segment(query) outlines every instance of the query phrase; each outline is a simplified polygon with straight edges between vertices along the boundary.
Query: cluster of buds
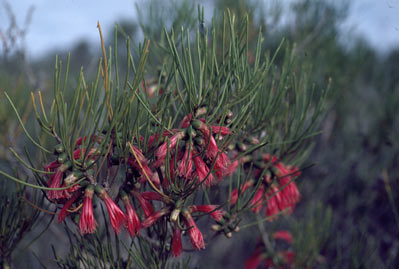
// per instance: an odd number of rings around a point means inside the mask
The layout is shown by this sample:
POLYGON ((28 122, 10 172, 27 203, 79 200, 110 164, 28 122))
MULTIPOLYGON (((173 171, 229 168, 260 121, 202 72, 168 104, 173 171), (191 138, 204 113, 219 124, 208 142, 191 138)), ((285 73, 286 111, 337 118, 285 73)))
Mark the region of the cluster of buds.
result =
POLYGON ((248 180, 238 188, 232 191, 230 201, 231 205, 235 205, 240 195, 252 188, 258 185, 250 204, 254 213, 259 213, 265 204, 265 214, 269 219, 271 221, 277 218, 277 214, 282 211, 291 214, 293 209, 300 199, 300 195, 297 187, 294 178, 300 175, 299 168, 286 165, 278 160, 276 157, 269 154, 263 154, 260 161, 254 170, 254 175, 255 180, 248 180), (256 184, 261 180, 260 184, 256 184))
MULTIPOLYGON (((263 268, 267 269, 276 268, 291 268, 294 264, 295 260, 295 256, 293 250, 282 250, 277 252, 277 255, 272 255, 266 248, 261 239, 259 239, 257 246, 252 256, 247 259, 245 263, 245 269, 252 269, 263 268)), ((292 236, 289 232, 284 230, 280 230, 273 233, 272 237, 274 241, 280 241, 284 242, 289 245, 291 245, 293 241, 292 236)))

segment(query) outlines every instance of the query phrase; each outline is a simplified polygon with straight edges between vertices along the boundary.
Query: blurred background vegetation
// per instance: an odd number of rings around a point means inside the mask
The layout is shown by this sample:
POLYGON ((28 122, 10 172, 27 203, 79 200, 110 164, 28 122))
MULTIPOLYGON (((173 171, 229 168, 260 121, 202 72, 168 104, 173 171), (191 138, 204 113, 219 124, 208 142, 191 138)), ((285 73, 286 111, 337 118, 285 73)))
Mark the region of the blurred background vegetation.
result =
MULTIPOLYGON (((316 88, 325 89, 331 80, 327 112, 322 124, 322 133, 318 136, 309 160, 314 166, 304 171, 298 182, 302 198, 292 217, 288 217, 276 223, 267 224, 266 229, 289 229, 293 234, 298 260, 303 260, 303 266, 345 268, 399 268, 399 141, 399 79, 399 47, 384 54, 378 52, 360 37, 341 33, 340 26, 350 7, 350 1, 299 0, 291 2, 289 8, 278 4, 265 6, 259 1, 249 1, 217 0, 201 2, 205 6, 208 17, 227 8, 240 20, 248 13, 251 25, 249 39, 254 48, 260 25, 264 36, 263 47, 273 53, 283 37, 289 44, 295 44, 297 55, 309 65, 310 81, 314 82, 316 88)), ((0 59, 0 165, 4 171, 19 170, 14 158, 7 148, 12 146, 21 153, 29 143, 21 131, 14 112, 2 92, 7 91, 15 103, 23 120, 27 123, 27 128, 34 131, 32 110, 29 105, 30 91, 41 91, 44 96, 52 91, 52 78, 55 54, 64 62, 71 53, 70 76, 72 85, 82 65, 87 77, 94 75, 100 53, 99 44, 95 47, 83 39, 64 51, 50 52, 44 57, 30 61, 26 56, 27 48, 24 39, 32 13, 27 15, 26 24, 22 26, 10 23, 10 29, 2 29, 2 43, 0 59)), ((118 22, 135 47, 145 34, 151 41, 149 60, 146 71, 149 79, 158 76, 163 46, 166 42, 162 27, 178 29, 183 25, 196 31, 198 27, 196 6, 189 1, 174 1, 166 7, 164 1, 138 2, 139 17, 118 22)), ((203 267, 222 268, 236 268, 238 264, 243 265, 254 249, 257 241, 256 233, 245 230, 231 239, 219 238, 202 253, 194 255, 193 260, 203 267)), ((39 267, 39 261, 32 256, 46 257, 51 261, 50 247, 46 245, 50 236, 43 235, 48 239, 35 241, 25 256, 33 268, 39 267)), ((49 217, 43 214, 42 218, 37 220, 37 228, 23 240, 21 248, 35 238, 49 221, 49 217)), ((118 44, 119 56, 122 61, 126 45, 123 35, 119 35, 118 44)), ((108 31, 106 45, 114 45, 113 29, 103 29, 108 31)), ((14 15, 9 12, 10 22, 14 15)))

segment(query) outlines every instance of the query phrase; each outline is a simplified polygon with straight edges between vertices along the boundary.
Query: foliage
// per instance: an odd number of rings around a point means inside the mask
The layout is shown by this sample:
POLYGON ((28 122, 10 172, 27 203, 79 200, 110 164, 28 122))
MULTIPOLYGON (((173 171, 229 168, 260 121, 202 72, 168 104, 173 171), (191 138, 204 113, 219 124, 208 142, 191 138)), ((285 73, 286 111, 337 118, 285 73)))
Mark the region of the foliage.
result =
MULTIPOLYGON (((213 227, 215 236, 223 234, 228 237, 239 230, 239 225, 250 220, 249 209, 257 214, 264 204, 267 208, 265 220, 274 221, 280 213, 291 213, 300 196, 293 180, 301 173, 298 166, 303 163, 308 140, 315 135, 319 117, 323 111, 324 93, 318 93, 319 98, 313 98, 315 89, 308 86, 307 71, 295 58, 292 47, 280 44, 286 49, 282 67, 273 65, 280 48, 273 55, 263 54, 261 49, 262 37, 260 33, 252 62, 248 62, 248 18, 236 25, 234 15, 227 11, 220 26, 214 20, 210 29, 198 30, 193 41, 191 32, 183 29, 177 35, 173 29, 165 32, 166 41, 160 73, 163 77, 151 91, 146 81, 142 86, 150 42, 145 40, 134 58, 127 43, 124 77, 120 77, 117 52, 106 51, 99 25, 103 57, 98 66, 97 75, 93 82, 87 82, 84 73, 80 72, 74 92, 68 92, 69 58, 64 73, 62 63, 57 58, 55 64, 53 100, 50 108, 45 108, 41 92, 31 94, 34 113, 45 139, 40 141, 26 129, 11 98, 4 93, 15 112, 26 135, 48 161, 42 169, 40 163, 29 164, 13 150, 14 155, 31 171, 33 176, 24 180, 3 172, 0 174, 23 185, 43 190, 50 207, 63 205, 58 214, 58 221, 62 223, 69 214, 79 228, 80 235, 76 235, 73 228, 67 228, 71 243, 69 259, 64 260, 55 254, 59 265, 68 267, 97 266, 125 267, 132 263, 140 267, 166 267, 171 256, 179 256, 182 251, 180 234, 188 234, 195 250, 205 249, 205 239, 196 224, 199 218, 208 214, 217 223, 213 227), (96 223, 95 196, 104 201, 116 239, 111 241, 106 225, 107 248, 102 247, 104 225, 96 223), (121 225, 125 225, 133 241, 122 255, 119 250, 124 241, 117 238, 121 225), (125 213, 119 210, 118 201, 123 201, 125 213), (79 244, 79 248, 73 247, 72 236, 79 244), (285 159, 296 166, 285 165, 285 159), (132 207, 132 200, 141 207, 132 207)), ((200 24, 204 19, 203 10, 198 9, 200 24)))
MULTIPOLYGON (((57 236, 68 236, 70 249, 54 246, 54 261, 62 268, 104 266, 120 268, 135 267, 187 267, 194 264, 205 266, 236 266, 253 257, 269 266, 344 267, 389 268, 397 266, 399 221, 398 212, 397 142, 398 124, 396 117, 398 95, 396 51, 381 56, 362 39, 352 35, 349 43, 340 30, 351 3, 324 1, 296 1, 289 7, 277 4, 264 10, 257 1, 219 1, 215 2, 215 15, 211 20, 188 1, 176 1, 166 7, 155 0, 153 4, 139 3, 139 22, 126 21, 117 26, 101 46, 103 58, 95 65, 97 55, 87 45, 77 46, 68 57, 64 53, 57 58, 54 84, 42 77, 39 81, 43 91, 33 93, 35 106, 30 107, 25 93, 11 90, 17 80, 14 75, 0 74, 11 82, 3 86, 22 121, 10 115, 14 107, 3 105, 0 114, 3 125, 23 131, 17 124, 22 122, 32 140, 19 136, 10 144, 2 138, 14 151, 5 155, 5 165, 12 164, 13 170, 0 169, 23 184, 43 189, 42 194, 47 197, 56 194, 57 190, 48 190, 50 179, 57 168, 47 171, 44 166, 66 155, 74 168, 67 168, 62 180, 78 171, 82 172, 80 193, 63 225, 54 222, 51 227, 57 230, 57 236), (154 223, 131 237, 124 231, 120 234, 115 233, 100 192, 93 194, 93 212, 98 225, 95 234, 81 235, 79 216, 86 196, 87 183, 103 186, 117 204, 126 206, 123 191, 159 192, 169 198, 149 202, 160 215, 154 223), (189 161, 183 162, 182 156, 191 149, 200 149, 208 171, 202 181, 215 178, 211 188, 193 179, 188 181, 176 168, 188 168, 189 161), (195 224, 203 237, 206 251, 194 252, 202 244, 188 242, 193 225, 187 225, 187 209, 197 205, 217 206, 206 212, 191 212, 195 224), (291 216, 286 216, 296 204, 278 204, 285 208, 274 216, 270 205, 288 193, 295 195, 294 184, 299 188, 301 200, 291 216), (223 175, 221 181, 217 180, 218 162, 225 153, 232 165, 239 163, 231 175, 223 175), (183 247, 180 259, 171 259, 177 222, 180 226, 183 247), (209 159, 205 142, 214 137, 219 152, 209 159), (156 184, 156 178, 144 176, 145 163, 161 182, 171 183, 168 187, 156 184), (167 148, 164 165, 155 165, 161 158, 159 147, 167 148), (27 116, 33 110, 39 121, 40 128, 27 116), (183 131, 184 136, 171 146, 174 135, 183 131), (33 158, 23 153, 24 145, 35 154, 33 158), (211 214, 222 211, 222 219, 214 220, 211 214), (273 195, 267 193, 274 187, 280 190, 273 195), (206 128, 220 131, 206 135, 206 128), (137 43, 146 36, 151 42, 137 43), (10 174, 21 168, 25 173, 10 174), (47 85, 54 85, 52 95, 47 85), (288 13, 289 22, 283 23, 288 13), (60 61, 66 59, 67 67, 60 61), (33 141, 44 149, 34 146, 33 141)), ((137 199, 127 192, 142 224, 151 220, 137 199)), ((65 200, 47 199, 40 207, 59 212, 65 200)), ((36 67, 48 65, 44 59, 36 67)))

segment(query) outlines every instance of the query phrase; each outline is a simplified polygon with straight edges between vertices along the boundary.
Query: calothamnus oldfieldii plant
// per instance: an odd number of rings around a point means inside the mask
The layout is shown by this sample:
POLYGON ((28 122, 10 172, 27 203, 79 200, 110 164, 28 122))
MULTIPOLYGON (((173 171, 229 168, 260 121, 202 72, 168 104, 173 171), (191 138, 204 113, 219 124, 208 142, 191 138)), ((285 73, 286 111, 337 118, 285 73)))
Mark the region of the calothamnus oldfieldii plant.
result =
MULTIPOLYGON (((110 47, 107 52, 99 25, 102 55, 94 81, 88 83, 82 70, 79 75, 76 88, 72 90, 68 85, 68 64, 63 74, 61 60, 55 62, 53 102, 46 109, 41 92, 32 92, 31 97, 35 115, 41 130, 40 136, 49 138, 39 140, 26 130, 16 108, 16 114, 28 137, 41 153, 44 159, 34 162, 11 150, 31 172, 25 179, 0 171, 3 176, 25 186, 41 190, 49 208, 55 209, 57 222, 64 223, 71 242, 70 255, 63 258, 55 254, 55 259, 60 267, 100 267, 115 268, 148 267, 163 268, 170 264, 188 267, 188 261, 175 263, 182 253, 204 250, 213 237, 221 235, 230 238, 240 230, 260 225, 265 221, 276 221, 281 214, 291 214, 300 199, 300 194, 295 181, 305 168, 303 164, 309 149, 309 141, 317 133, 318 121, 323 112, 324 91, 317 91, 309 85, 306 75, 309 69, 297 59, 294 48, 282 42, 273 54, 262 52, 262 36, 260 31, 255 46, 251 47, 248 40, 248 20, 238 21, 227 11, 221 20, 213 19, 210 29, 205 28, 203 10, 199 10, 199 27, 196 33, 183 29, 178 33, 165 30, 164 52, 161 66, 149 66, 146 61, 151 49, 150 40, 145 39, 134 55, 131 51, 130 40, 126 41, 125 67, 119 67, 117 52, 110 47), (198 225, 200 219, 208 220, 207 225, 198 225), (78 248, 72 242, 80 242, 78 248), (280 67, 274 63, 279 59, 280 67), (157 70, 156 77, 150 77, 157 70)), ((246 263, 246 268, 256 268, 263 260, 267 266, 295 263, 295 253, 289 250, 273 254, 278 258, 271 257, 270 244, 261 240, 255 254, 246 263)), ((271 239, 292 242, 292 237, 286 230, 271 234, 271 239)), ((115 28, 115 49, 119 31, 115 28)), ((14 109, 13 101, 5 94, 14 109)))

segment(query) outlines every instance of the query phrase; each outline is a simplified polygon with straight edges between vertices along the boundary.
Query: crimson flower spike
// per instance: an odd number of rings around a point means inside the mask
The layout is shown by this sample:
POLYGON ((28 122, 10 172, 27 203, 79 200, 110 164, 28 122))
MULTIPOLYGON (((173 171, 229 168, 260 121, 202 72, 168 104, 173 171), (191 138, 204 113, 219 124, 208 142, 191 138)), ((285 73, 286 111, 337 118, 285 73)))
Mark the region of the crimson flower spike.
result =
POLYGON ((120 226, 125 223, 126 219, 126 217, 119 207, 118 207, 108 194, 104 188, 98 185, 97 185, 95 190, 96 190, 97 195, 105 202, 110 220, 111 224, 113 228, 116 233, 120 233, 120 226))
POLYGON ((128 231, 131 236, 133 237, 139 234, 141 227, 140 220, 137 214, 137 213, 133 207, 129 197, 128 196, 124 191, 121 191, 121 199, 123 202, 125 207, 126 213, 126 222, 125 224, 128 231))
POLYGON ((80 217, 79 224, 80 233, 83 235, 89 233, 94 233, 96 229, 97 224, 94 217, 93 210, 92 202, 94 194, 94 185, 90 185, 86 187, 84 195, 84 200, 82 209, 80 217))
POLYGON ((205 249, 205 243, 201 232, 198 228, 189 211, 185 210, 184 209, 183 214, 186 225, 189 230, 188 230, 191 242, 194 248, 198 250, 205 249))
POLYGON ((182 244, 181 235, 181 231, 177 224, 174 225, 174 230, 173 235, 171 247, 172 251, 172 255, 175 257, 179 257, 182 251, 182 244))

